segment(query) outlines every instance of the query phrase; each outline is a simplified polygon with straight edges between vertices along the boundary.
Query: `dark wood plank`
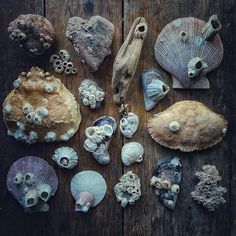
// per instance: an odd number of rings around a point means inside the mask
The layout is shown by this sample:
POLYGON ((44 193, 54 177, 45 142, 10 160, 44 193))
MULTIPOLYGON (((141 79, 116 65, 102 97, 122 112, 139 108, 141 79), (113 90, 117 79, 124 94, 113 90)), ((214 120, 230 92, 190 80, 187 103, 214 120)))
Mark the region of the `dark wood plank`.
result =
MULTIPOLYGON (((118 111, 112 101, 111 86, 112 65, 117 51, 121 44, 121 4, 118 0, 112 2, 107 0, 93 1, 89 0, 81 1, 61 1, 47 0, 45 5, 46 9, 46 16, 54 25, 57 36, 55 51, 62 49, 67 49, 70 53, 73 63, 77 66, 79 73, 75 76, 57 76, 76 97, 81 106, 82 120, 79 131, 74 138, 64 145, 69 145, 79 152, 79 165, 74 170, 70 171, 59 170, 56 166, 60 182, 59 190, 56 197, 53 201, 53 209, 50 214, 53 219, 48 225, 47 230, 48 235, 76 235, 80 234, 85 235, 122 235, 122 210, 116 203, 113 192, 113 187, 122 172, 122 165, 120 160, 118 151, 121 147, 121 140, 119 134, 114 138, 110 146, 111 162, 108 166, 102 166, 97 163, 88 152, 83 149, 83 145, 85 138, 84 132, 87 127, 91 125, 94 120, 101 116, 106 115, 113 116, 116 120, 118 117, 118 111), (86 67, 81 62, 73 47, 65 35, 67 23, 70 17, 77 16, 83 17, 88 19, 94 15, 99 15, 104 17, 113 23, 115 27, 115 33, 111 49, 112 53, 102 64, 100 70, 95 73, 90 73, 86 67), (69 184, 73 175, 82 170, 94 170, 99 172, 105 178, 108 188, 108 192, 104 200, 96 208, 85 214, 74 211, 74 200, 71 195, 69 189, 69 184), (78 94, 78 88, 81 82, 85 78, 91 79, 97 82, 106 92, 105 105, 94 112, 80 102, 78 94)), ((47 147, 47 152, 46 156, 49 161, 54 148, 62 144, 53 144, 47 147)), ((47 68, 52 72, 52 67, 47 68)))
POLYGON ((124 36, 127 35, 134 19, 139 16, 143 16, 147 21, 149 29, 136 75, 132 83, 132 93, 130 90, 126 103, 132 104, 132 110, 140 116, 140 126, 138 132, 133 139, 142 143, 145 147, 145 158, 143 164, 138 164, 129 168, 125 168, 125 172, 131 169, 140 176, 142 185, 142 198, 133 206, 127 208, 124 212, 124 235, 208 235, 230 235, 230 223, 231 218, 230 209, 230 204, 232 200, 230 194, 230 166, 231 162, 230 149, 230 144, 232 140, 232 133, 229 132, 228 136, 219 145, 205 151, 189 153, 188 154, 164 148, 154 142, 150 137, 146 128, 146 122, 153 114, 162 111, 175 102, 188 99, 201 101, 215 111, 225 115, 230 122, 232 119, 230 115, 232 111, 230 90, 231 78, 230 74, 232 55, 233 39, 232 41, 233 14, 235 14, 234 2, 230 0, 226 1, 214 1, 208 0, 194 1, 177 0, 144 1, 124 0, 124 36), (144 108, 142 92, 138 81, 140 73, 147 68, 159 68, 167 83, 170 87, 172 83, 170 76, 159 67, 154 58, 153 48, 157 35, 167 23, 177 18, 187 16, 192 16, 207 20, 213 14, 217 14, 221 20, 223 25, 223 29, 221 34, 225 50, 224 60, 220 67, 209 75, 211 86, 210 91, 187 91, 171 90, 166 98, 157 105, 154 110, 147 113, 144 112, 144 108), (172 212, 162 206, 153 193, 149 183, 156 162, 161 158, 174 155, 181 159, 183 165, 184 171, 183 179, 176 209, 172 212), (209 214, 197 205, 193 201, 189 195, 193 188, 194 182, 194 172, 200 169, 202 165, 208 163, 215 164, 219 170, 222 176, 222 185, 226 186, 228 190, 226 197, 228 204, 213 214, 209 214))

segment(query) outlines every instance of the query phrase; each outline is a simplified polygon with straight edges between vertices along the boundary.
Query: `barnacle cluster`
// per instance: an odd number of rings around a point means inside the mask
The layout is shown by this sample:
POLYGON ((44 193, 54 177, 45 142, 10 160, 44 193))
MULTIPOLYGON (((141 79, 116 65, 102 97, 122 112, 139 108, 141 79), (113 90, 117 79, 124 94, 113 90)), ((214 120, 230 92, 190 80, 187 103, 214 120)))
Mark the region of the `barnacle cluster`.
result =
POLYGON ((213 211, 215 210, 223 204, 227 202, 226 201, 223 196, 224 192, 225 194, 227 190, 226 188, 219 185, 219 181, 221 181, 221 177, 219 174, 219 172, 214 165, 205 165, 203 166, 202 167, 202 171, 196 172, 195 174, 199 181, 195 187, 194 186, 194 190, 191 194, 192 198, 204 207, 208 209, 208 211, 213 211))
POLYGON ((114 190, 117 200, 121 205, 122 207, 126 207, 126 206, 128 203, 132 205, 133 204, 140 198, 141 194, 141 188, 140 179, 136 174, 131 171, 128 172, 122 176, 121 176, 119 180, 120 182, 115 185, 114 190))
POLYGON ((63 73, 63 71, 66 75, 75 74, 77 73, 77 69, 75 68, 73 64, 70 60, 70 56, 67 50, 63 49, 59 51, 59 55, 55 54, 52 54, 49 59, 49 61, 53 66, 54 69, 56 73, 63 73))

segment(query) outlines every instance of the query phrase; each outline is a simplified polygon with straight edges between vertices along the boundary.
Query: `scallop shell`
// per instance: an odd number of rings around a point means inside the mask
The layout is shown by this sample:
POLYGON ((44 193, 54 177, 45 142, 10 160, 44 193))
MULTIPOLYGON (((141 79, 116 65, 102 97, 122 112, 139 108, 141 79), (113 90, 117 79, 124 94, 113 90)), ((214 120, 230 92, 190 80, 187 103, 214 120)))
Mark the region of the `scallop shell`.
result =
POLYGON ((49 207, 47 203, 47 200, 56 193, 58 185, 58 179, 56 174, 53 168, 44 160, 40 158, 33 156, 29 156, 18 159, 11 167, 7 175, 7 187, 9 191, 14 197, 23 207, 25 211, 29 212, 48 211, 49 207), (27 203, 26 198, 30 201, 27 203), (36 201, 32 201, 33 198, 36 201))
POLYGON ((57 164, 59 166, 62 168, 71 169, 75 167, 78 162, 78 156, 76 152, 75 152, 73 148, 67 147, 61 147, 56 149, 52 158, 57 164))
POLYGON ((203 39, 202 30, 206 23, 205 21, 191 17, 187 17, 183 18, 180 18, 173 21, 166 25, 166 26, 157 37, 156 42, 154 48, 155 53, 155 57, 158 63, 162 67, 171 74, 174 80, 173 88, 209 88, 209 81, 204 77, 201 79, 190 79, 188 76, 188 70, 187 66, 189 61, 193 58, 198 57, 202 59, 208 66, 206 70, 205 69, 205 74, 213 70, 218 67, 221 62, 223 58, 223 46, 219 35, 215 35, 214 39, 212 41, 208 41, 203 39), (185 32, 185 40, 181 40, 181 33, 185 32))
POLYGON ((122 148, 121 155, 122 161, 124 164, 124 165, 128 166, 136 162, 141 162, 143 160, 144 150, 143 146, 140 143, 136 142, 132 142, 125 144, 122 148))
POLYGON ((107 186, 105 181, 103 177, 97 172, 93 171, 82 171, 77 174, 72 178, 70 186, 71 191, 72 195, 76 201, 75 208, 76 211, 81 211, 86 212, 88 211, 90 207, 94 207, 98 205, 103 199, 105 195, 107 190, 107 186))
POLYGON ((153 176, 150 181, 150 185, 154 187, 156 195, 158 196, 163 205, 172 210, 175 208, 176 203, 179 191, 180 191, 180 184, 182 177, 182 165, 179 159, 175 157, 170 157, 159 160, 155 169, 154 172, 153 176))
POLYGON ((140 77, 143 89, 144 99, 145 106, 145 110, 148 111, 155 107, 155 106, 160 100, 164 98, 164 96, 168 93, 170 89, 162 80, 163 80, 160 74, 157 70, 153 69, 146 69, 141 75, 141 77, 140 77))
POLYGON ((97 162, 104 165, 109 163, 110 161, 110 156, 108 152, 108 147, 109 149, 110 142, 116 130, 117 125, 115 119, 109 116, 102 116, 93 122, 92 126, 87 128, 85 132, 87 138, 84 143, 84 148, 91 153, 97 162))
POLYGON ((220 142, 226 133, 227 131, 227 122, 224 117, 220 115, 215 113, 208 108, 200 102, 192 101, 182 101, 174 104, 164 111, 155 115, 154 118, 149 119, 147 127, 150 134, 155 141, 160 144, 166 147, 173 149, 178 149, 182 151, 188 152, 205 149, 213 146, 220 142))

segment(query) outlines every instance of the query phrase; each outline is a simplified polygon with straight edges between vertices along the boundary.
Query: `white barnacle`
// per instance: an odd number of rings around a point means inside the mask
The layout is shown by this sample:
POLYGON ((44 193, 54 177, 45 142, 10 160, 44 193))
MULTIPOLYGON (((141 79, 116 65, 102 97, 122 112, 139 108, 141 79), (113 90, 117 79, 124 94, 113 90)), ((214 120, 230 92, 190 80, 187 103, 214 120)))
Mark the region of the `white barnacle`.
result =
POLYGON ((180 122, 174 121, 172 121, 169 125, 169 129, 173 132, 178 132, 179 131, 181 127, 179 123, 180 122))
POLYGON ((89 105, 89 100, 86 98, 83 99, 83 104, 87 106, 89 105))
POLYGON ((180 186, 178 184, 174 184, 173 186, 172 184, 171 191, 171 192, 178 193, 180 190, 180 186))
POLYGON ((25 124, 18 121, 16 123, 18 128, 21 130, 25 130, 25 124))
POLYGON ((55 141, 56 139, 56 133, 52 131, 51 131, 47 132, 47 133, 44 138, 46 142, 55 141))
POLYGON ((68 141, 70 137, 69 136, 66 132, 65 134, 60 135, 60 139, 63 141, 68 141))
POLYGON ((34 123, 34 116, 36 115, 35 112, 31 112, 26 115, 26 119, 28 123, 34 123))
POLYGON ((96 98, 94 94, 90 94, 89 99, 89 101, 94 102, 96 101, 96 98))
POLYGON ((12 111, 12 106, 10 104, 6 104, 4 107, 3 112, 6 114, 10 114, 12 111))
POLYGON ((41 102, 43 103, 41 104, 47 104, 48 102, 49 101, 45 98, 42 98, 41 102))
POLYGON ((37 125, 42 125, 43 119, 40 115, 36 114, 35 114, 34 118, 33 123, 37 125))
POLYGON ((84 143, 84 147, 86 151, 93 152, 97 149, 98 145, 97 147, 97 143, 94 142, 87 138, 84 143))
POLYGON ((93 84, 89 86, 89 91, 92 93, 96 93, 97 89, 96 85, 93 84))
POLYGON ((54 92, 54 89, 52 85, 48 84, 46 84, 44 88, 44 91, 48 93, 50 93, 54 92))
POLYGON ((34 109, 32 105, 28 103, 25 103, 23 106, 22 110, 24 114, 29 114, 27 113, 33 112, 34 109))
POLYGON ((227 128, 223 128, 222 130, 222 134, 225 135, 227 132, 227 128))
POLYGON ((38 136, 36 132, 34 131, 30 131, 29 134, 28 139, 30 144, 31 143, 32 143, 38 139, 38 136))
POLYGON ((96 100, 99 101, 103 101, 104 99, 105 93, 102 91, 96 91, 96 100))
POLYGON ((13 86, 15 89, 19 88, 22 83, 22 79, 20 77, 13 82, 13 86))
POLYGON ((48 110, 44 107, 38 107, 35 112, 37 112, 35 113, 43 118, 47 116, 48 116, 48 110))
POLYGON ((23 130, 19 129, 17 129, 14 134, 15 135, 13 135, 15 139, 21 141, 25 141, 27 139, 27 135, 25 134, 23 130))

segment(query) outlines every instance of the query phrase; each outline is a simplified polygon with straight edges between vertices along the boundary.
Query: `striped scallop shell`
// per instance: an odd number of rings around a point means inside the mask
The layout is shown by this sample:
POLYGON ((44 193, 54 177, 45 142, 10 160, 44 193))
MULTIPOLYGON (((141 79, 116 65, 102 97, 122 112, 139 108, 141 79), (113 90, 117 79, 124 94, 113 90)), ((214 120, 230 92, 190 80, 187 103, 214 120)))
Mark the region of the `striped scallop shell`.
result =
POLYGON ((158 36, 154 47, 155 57, 158 63, 162 67, 167 71, 175 78, 179 81, 184 88, 189 88, 194 85, 197 80, 189 79, 187 71, 187 65, 190 60, 195 57, 201 58, 208 66, 206 73, 211 71, 218 67, 221 62, 223 58, 223 47, 222 42, 219 35, 216 35, 212 41, 204 41, 202 37, 202 29, 206 22, 202 20, 191 17, 187 17, 183 18, 180 18, 173 21, 166 25, 165 27, 158 36), (185 42, 181 41, 180 36, 181 32, 187 32, 187 39, 185 42))
POLYGON ((23 200, 25 195, 24 192, 26 188, 30 190, 32 190, 38 187, 39 185, 44 184, 48 184, 51 188, 51 196, 52 196, 56 193, 58 185, 58 179, 56 174, 53 168, 44 160, 38 157, 32 156, 28 156, 19 159, 13 163, 7 175, 7 187, 9 191, 20 204, 24 207, 25 207, 23 200), (21 173, 22 177, 29 173, 32 173, 33 175, 32 181, 32 185, 27 185, 23 183, 19 186, 18 187, 15 183, 14 185, 15 178, 17 173, 21 173))

